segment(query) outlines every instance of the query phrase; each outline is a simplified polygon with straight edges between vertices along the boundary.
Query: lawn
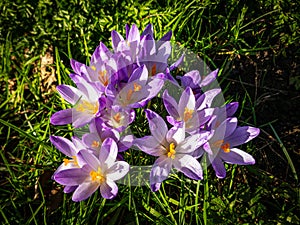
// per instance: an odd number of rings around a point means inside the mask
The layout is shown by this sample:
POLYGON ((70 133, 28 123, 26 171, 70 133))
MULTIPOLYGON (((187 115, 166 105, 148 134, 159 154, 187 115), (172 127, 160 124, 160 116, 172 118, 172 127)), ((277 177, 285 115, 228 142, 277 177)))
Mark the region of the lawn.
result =
MULTIPOLYGON (((300 142, 300 63, 299 59, 300 23, 300 5, 291 0, 284 1, 276 0, 235 1, 212 0, 176 1, 111 1, 107 0, 97 1, 63 1, 1 0, 0 5, 0 80, 1 84, 0 105, 0 171, 0 219, 5 224, 194 224, 300 224, 300 188, 299 184, 300 142), (255 165, 238 165, 226 164, 227 177, 222 179, 217 178, 212 166, 203 167, 203 180, 192 180, 179 173, 170 175, 157 192, 152 192, 148 185, 119 185, 118 195, 112 200, 104 199, 98 191, 86 200, 79 202, 72 201, 72 194, 65 194, 61 185, 50 178, 65 157, 49 141, 50 135, 61 136, 69 139, 79 131, 70 125, 54 126, 49 119, 55 112, 72 107, 56 91, 57 86, 63 84, 75 85, 69 77, 73 70, 70 64, 70 58, 89 65, 90 59, 100 41, 112 50, 111 30, 115 30, 125 37, 125 24, 137 26, 141 32, 150 22, 153 26, 156 41, 172 29, 171 45, 187 50, 203 60, 211 70, 219 69, 218 80, 225 102, 240 102, 236 115, 240 126, 252 126, 260 129, 259 136, 239 148, 252 155, 256 161, 255 165)), ((146 166, 152 164, 155 158, 130 148, 122 155, 130 165, 146 166)), ((141 109, 135 109, 138 120, 132 124, 133 133, 138 136, 149 135, 149 126, 141 109)), ((163 116, 167 116, 161 98, 151 100, 151 107, 163 116)), ((176 70, 173 75, 182 75, 180 70, 176 70)))

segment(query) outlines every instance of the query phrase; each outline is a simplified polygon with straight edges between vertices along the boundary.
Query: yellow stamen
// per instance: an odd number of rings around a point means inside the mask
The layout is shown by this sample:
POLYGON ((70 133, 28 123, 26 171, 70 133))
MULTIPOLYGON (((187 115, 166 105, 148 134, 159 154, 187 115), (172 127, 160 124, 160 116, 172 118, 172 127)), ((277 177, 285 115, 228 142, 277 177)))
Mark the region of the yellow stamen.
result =
POLYGON ((127 100, 129 101, 131 98, 134 91, 131 89, 129 89, 127 93, 127 100))
POLYGON ((184 122, 186 122, 190 119, 192 118, 194 110, 190 109, 189 109, 186 107, 184 111, 184 122))
POLYGON ((227 142, 221 146, 222 150, 226 153, 229 153, 230 151, 230 144, 227 142))
POLYGON ((119 112, 113 116, 113 118, 117 123, 121 123, 120 122, 122 118, 121 114, 119 112))
POLYGON ((151 74, 152 76, 156 74, 156 64, 154 64, 151 69, 151 74))
POLYGON ((73 163, 74 166, 78 166, 77 157, 76 156, 72 156, 72 159, 66 159, 68 158, 63 159, 64 164, 66 167, 69 163, 73 163))
POLYGON ((142 87, 142 86, 136 83, 134 83, 134 92, 140 91, 142 87))
POLYGON ((96 67, 95 66, 91 66, 90 68, 95 71, 96 71, 96 67))
POLYGON ((107 71, 105 70, 101 71, 99 71, 98 74, 99 74, 98 78, 101 83, 105 86, 107 86, 109 82, 108 80, 107 71))
POLYGON ((175 144, 174 143, 170 143, 169 148, 167 154, 168 157, 172 159, 176 158, 175 157, 176 152, 175 149, 175 144))
POLYGON ((90 173, 91 178, 93 182, 96 182, 100 184, 104 182, 105 180, 105 176, 103 175, 100 167, 99 166, 97 171, 92 170, 90 173))
POLYGON ((91 146, 95 148, 98 148, 100 145, 99 141, 93 140, 95 141, 93 141, 91 146))
POLYGON ((85 100, 83 100, 76 106, 76 110, 82 112, 88 111, 92 113, 93 114, 97 113, 99 107, 99 103, 97 101, 96 104, 93 104, 85 100))

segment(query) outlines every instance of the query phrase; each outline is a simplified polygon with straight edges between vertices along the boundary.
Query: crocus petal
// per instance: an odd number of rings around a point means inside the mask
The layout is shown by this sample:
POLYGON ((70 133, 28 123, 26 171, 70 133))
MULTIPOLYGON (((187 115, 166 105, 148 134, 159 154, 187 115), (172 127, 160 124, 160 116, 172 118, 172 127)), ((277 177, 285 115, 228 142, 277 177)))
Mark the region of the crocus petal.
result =
POLYGON ((179 66, 182 62, 184 58, 184 56, 186 55, 182 54, 179 59, 170 66, 170 71, 174 70, 174 69, 179 67, 179 66))
POLYGON ((76 88, 68 85, 60 85, 56 87, 57 90, 64 99, 73 105, 77 104, 76 103, 80 98, 83 94, 83 93, 76 88))
POLYGON ((150 175, 150 185, 163 182, 164 180, 168 178, 170 171, 172 167, 172 159, 164 155, 162 156, 160 156, 155 162, 151 170, 150 175))
POLYGON ((117 31, 113 30, 111 33, 112 40, 112 44, 114 51, 116 51, 118 46, 121 41, 124 41, 124 39, 117 31))
POLYGON ((86 182, 81 184, 80 184, 74 192, 72 196, 72 200, 76 202, 84 200, 91 196, 99 187, 99 184, 96 182, 86 182))
POLYGON ((134 141, 134 136, 132 135, 127 135, 122 137, 121 137, 119 142, 117 143, 118 145, 119 152, 122 152, 130 148, 131 148, 132 145, 134 141))
POLYGON ((237 146, 245 143, 251 140, 257 136, 259 135, 260 129, 258 128, 248 126, 245 126, 241 127, 237 127, 233 133, 223 141, 225 141, 229 143, 231 147, 237 146))
POLYGON ((74 191, 75 191, 75 189, 79 186, 77 185, 75 186, 65 186, 63 192, 66 193, 70 193, 74 191))
POLYGON ((53 114, 50 119, 50 123, 54 125, 64 125, 72 123, 73 115, 72 111, 74 110, 72 109, 68 109, 64 110, 61 110, 53 114))
POLYGON ((166 124, 164 120, 156 113, 148 109, 146 111, 145 109, 146 116, 148 120, 149 126, 151 133, 156 139, 159 142, 157 143, 162 143, 165 138, 168 131, 167 125, 166 124))
POLYGON ((167 152, 166 151, 161 145, 161 142, 158 142, 156 138, 152 136, 144 136, 146 137, 139 138, 134 141, 134 144, 140 149, 144 152, 150 155, 155 156, 159 156, 167 152))
POLYGON ((180 153, 184 153, 185 154, 194 152, 197 148, 201 147, 203 144, 207 142, 207 138, 209 133, 208 132, 204 132, 200 134, 196 134, 189 136, 182 141, 176 148, 176 152, 180 153))
POLYGON ((193 110, 195 109, 195 97, 193 93, 191 88, 189 87, 187 87, 183 92, 181 96, 179 101, 178 108, 179 115, 183 118, 184 116, 185 109, 188 108, 188 109, 193 110))
POLYGON ((73 168, 71 169, 61 170, 53 175, 53 178, 54 180, 62 185, 69 185, 73 186, 81 184, 86 178, 87 174, 80 168, 73 168))
POLYGON ((118 192, 118 188, 115 182, 111 181, 108 178, 102 185, 101 183, 100 190, 101 194, 103 198, 110 199, 114 198, 117 194, 118 192))
POLYGON ((104 140, 101 147, 99 156, 99 160, 102 165, 104 164, 108 167, 112 166, 116 159, 118 152, 118 148, 116 143, 112 138, 108 138, 104 140))
POLYGON ((226 170, 224 166, 224 164, 220 157, 216 156, 218 157, 211 156, 213 155, 208 155, 208 156, 213 168, 214 168, 216 175, 219 178, 225 178, 226 176, 226 170))
POLYGON ((140 36, 138 28, 135 24, 133 24, 130 29, 128 33, 127 41, 129 42, 138 41, 140 40, 140 36))
POLYGON ((98 160, 96 156, 91 153, 90 151, 83 149, 84 150, 80 150, 77 156, 79 161, 80 160, 81 160, 87 163, 87 164, 92 170, 97 171, 99 166, 100 166, 99 160, 98 160))
POLYGON ((227 117, 232 117, 237 110, 239 105, 239 103, 237 102, 232 102, 227 104, 226 103, 226 107, 225 105, 226 109, 227 117))
POLYGON ((170 116, 174 117, 175 119, 180 117, 178 113, 178 105, 175 99, 168 94, 168 90, 165 90, 162 97, 163 99, 164 105, 166 108, 166 109, 170 116))
POLYGON ((129 169, 129 164, 124 161, 116 161, 106 172, 106 177, 114 181, 118 180, 122 178, 128 173, 129 169))
POLYGON ((255 164, 255 159, 249 154, 241 150, 236 148, 233 148, 229 150, 231 151, 227 153, 223 152, 220 152, 220 156, 226 163, 244 165, 248 165, 255 164))
POLYGON ((217 78, 218 72, 219 70, 217 69, 211 72, 211 73, 204 77, 205 78, 201 81, 200 86, 201 87, 206 86, 210 84, 212 82, 217 78))
POLYGON ((151 191, 155 192, 159 190, 161 185, 161 183, 155 183, 150 185, 151 191))
POLYGON ((60 151, 64 154, 69 157, 75 156, 77 151, 73 143, 69 140, 63 137, 57 136, 50 136, 50 140, 53 145, 60 151))
POLYGON ((184 123, 178 123, 177 125, 173 127, 167 132, 166 139, 169 143, 175 142, 177 144, 182 142, 185 138, 185 130, 184 123))
POLYGON ((144 30, 141 35, 141 37, 144 36, 149 35, 153 36, 153 25, 152 24, 148 24, 144 30))
POLYGON ((176 156, 173 162, 174 167, 179 171, 183 173, 188 177, 195 180, 203 179, 203 173, 202 168, 199 162, 193 157, 189 155, 185 155, 187 154, 181 155, 180 154, 176 156))
POLYGON ((220 88, 216 88, 214 89, 213 89, 205 91, 206 92, 202 94, 201 97, 198 98, 196 104, 196 108, 199 110, 209 107, 211 107, 212 103, 214 99, 221 91, 221 89, 220 88))

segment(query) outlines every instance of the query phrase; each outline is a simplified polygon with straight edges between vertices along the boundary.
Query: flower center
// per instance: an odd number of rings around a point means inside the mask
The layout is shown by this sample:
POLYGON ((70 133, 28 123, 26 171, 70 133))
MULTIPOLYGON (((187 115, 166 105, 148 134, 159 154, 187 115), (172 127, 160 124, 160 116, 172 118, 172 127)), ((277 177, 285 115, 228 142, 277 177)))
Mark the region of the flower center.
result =
POLYGON ((156 73, 157 67, 156 69, 156 64, 154 64, 151 69, 151 74, 153 77, 156 73))
POLYGON ((222 150, 226 153, 229 153, 230 151, 230 144, 227 142, 221 146, 222 150))
POLYGON ((212 149, 213 148, 219 149, 224 142, 224 140, 218 140, 214 142, 211 144, 212 149))
POLYGON ((169 148, 167 151, 167 156, 172 159, 176 158, 175 157, 176 151, 175 152, 175 147, 176 147, 174 143, 170 143, 169 148))
POLYGON ((132 94, 135 92, 137 92, 141 90, 142 88, 142 86, 136 83, 133 84, 133 89, 129 89, 127 93, 127 101, 131 100, 132 94))
POLYGON ((108 80, 107 71, 105 70, 101 70, 97 73, 99 74, 98 78, 101 83, 105 86, 107 86, 109 82, 108 80))
POLYGON ((113 118, 117 123, 121 123, 120 122, 122 118, 121 113, 118 112, 118 113, 113 116, 113 118))
POLYGON ((72 159, 66 159, 68 158, 63 159, 64 164, 66 167, 69 163, 73 163, 74 166, 78 166, 77 157, 76 156, 72 156, 72 159))
POLYGON ((99 104, 97 101, 96 104, 93 104, 88 101, 84 100, 82 100, 76 107, 76 111, 83 112, 89 111, 90 113, 95 114, 96 114, 99 108, 99 104))
POLYGON ((92 142, 92 143, 91 147, 98 148, 100 146, 100 142, 95 140, 92 142))
POLYGON ((90 173, 91 178, 93 182, 98 182, 96 183, 102 184, 105 180, 105 176, 103 175, 100 167, 99 166, 97 171, 92 170, 90 173))
POLYGON ((186 122, 192 118, 194 110, 190 109, 186 107, 184 111, 184 119, 183 117, 184 121, 185 122, 186 122))

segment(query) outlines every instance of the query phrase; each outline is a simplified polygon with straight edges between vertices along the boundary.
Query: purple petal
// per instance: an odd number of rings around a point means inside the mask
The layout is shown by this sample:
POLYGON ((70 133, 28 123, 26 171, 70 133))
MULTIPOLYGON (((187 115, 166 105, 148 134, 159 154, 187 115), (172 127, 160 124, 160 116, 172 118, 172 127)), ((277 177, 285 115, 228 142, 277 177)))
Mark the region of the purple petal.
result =
POLYGON ((87 174, 80 168, 73 168, 71 169, 61 170, 53 175, 53 179, 57 182, 62 185, 74 186, 79 185, 87 178, 87 174))
POLYGON ((120 141, 117 143, 118 145, 119 152, 122 152, 130 148, 131 148, 132 145, 134 141, 134 139, 133 135, 127 135, 122 137, 121 137, 120 141))
POLYGON ((201 81, 200 86, 201 87, 206 86, 212 82, 217 78, 218 72, 219 70, 217 69, 211 72, 211 73, 204 77, 205 78, 201 81))
POLYGON ((118 46, 121 41, 124 41, 124 39, 117 31, 113 30, 111 33, 112 40, 112 44, 114 51, 116 51, 118 46))
POLYGON ((194 110, 195 108, 195 97, 190 87, 187 87, 183 92, 181 96, 179 101, 178 108, 179 115, 183 118, 184 118, 184 112, 186 108, 191 109, 189 110, 194 110))
POLYGON ((175 119, 180 117, 178 113, 178 105, 175 99, 168 94, 168 90, 165 90, 162 97, 163 99, 164 105, 166 108, 166 109, 170 116, 174 117, 175 119))
POLYGON ((166 151, 161 145, 161 142, 158 142, 156 138, 152 136, 144 136, 146 137, 139 138, 134 141, 134 144, 140 149, 144 152, 150 155, 154 156, 158 156, 162 155, 167 152, 166 151))
POLYGON ((221 151, 220 154, 220 156, 226 163, 244 165, 250 165, 255 164, 255 159, 249 154, 241 150, 236 148, 234 148, 230 149, 230 152, 226 153, 221 151))
POLYGON ((152 185, 156 183, 161 183, 166 179, 168 178, 170 171, 172 167, 172 159, 164 155, 162 156, 160 156, 155 162, 151 170, 150 175, 150 185, 152 185))
POLYGON ((153 36, 153 25, 152 24, 148 24, 144 30, 141 35, 141 37, 144 36, 149 35, 153 36))
POLYGON ((103 166, 104 163, 107 167, 110 167, 116 160, 116 159, 118 152, 118 148, 116 142, 111 138, 106 138, 102 144, 99 156, 99 160, 103 166))
POLYGON ((203 179, 203 173, 202 168, 199 162, 193 157, 189 155, 184 154, 184 155, 177 155, 173 162, 175 168, 186 175, 188 177, 195 180, 203 179))
POLYGON ((209 133, 208 132, 204 132, 200 134, 196 134, 189 136, 182 142, 176 147, 176 152, 181 153, 185 153, 185 154, 194 152, 197 148, 201 147, 203 144, 207 142, 207 138, 209 133))
POLYGON ((179 59, 170 66, 170 71, 174 70, 174 69, 179 67, 179 66, 182 62, 184 58, 184 56, 186 55, 182 54, 179 59))
POLYGON ((149 126, 151 133, 156 139, 158 143, 162 143, 164 141, 167 134, 168 130, 167 126, 164 120, 156 113, 148 109, 145 110, 145 111, 147 119, 148 119, 149 126))
POLYGON ((114 181, 118 180, 122 178, 128 173, 130 165, 124 161, 118 161, 114 163, 112 167, 109 168, 106 172, 106 177, 114 181))
POLYGON ((226 109, 227 117, 232 117, 237 110, 239 105, 239 103, 237 102, 232 102, 227 104, 226 103, 226 107, 225 105, 226 109))
POLYGON ((224 166, 224 164, 220 157, 216 156, 216 157, 209 155, 208 156, 210 161, 212 165, 214 170, 215 170, 216 176, 219 178, 225 178, 226 176, 226 170, 224 166))
POLYGON ((233 133, 228 137, 224 141, 229 143, 231 147, 238 146, 247 142, 258 136, 260 132, 259 128, 252 127, 248 126, 245 126, 241 127, 237 127, 233 133))
POLYGON ((78 160, 85 162, 86 162, 86 163, 92 170, 97 171, 99 166, 100 166, 99 160, 98 160, 96 156, 91 153, 90 151, 83 149, 84 150, 80 150, 77 156, 78 156, 78 160))
POLYGON ((155 192, 159 190, 161 185, 161 183, 155 183, 150 185, 151 191, 155 192))
POLYGON ((198 98, 197 101, 196 106, 198 110, 209 107, 211 107, 213 101, 217 94, 218 95, 221 91, 220 87, 215 89, 212 89, 207 91, 201 95, 201 98, 198 98))
POLYGON ((138 28, 135 24, 133 24, 130 29, 128 33, 127 41, 130 42, 136 41, 140 41, 140 36, 138 28))
POLYGON ((96 182, 86 182, 81 184, 80 184, 74 192, 72 196, 72 200, 76 202, 84 200, 91 196, 99 187, 99 184, 96 182))
POLYGON ((171 143, 175 142, 177 144, 181 143, 185 138, 185 132, 184 123, 177 123, 179 124, 175 126, 170 129, 167 133, 166 138, 169 143, 171 143))
POLYGON ((65 186, 63 192, 66 193, 70 193, 74 191, 75 191, 75 189, 79 186, 77 185, 75 186, 65 186))
POLYGON ((72 114, 73 109, 65 109, 67 110, 62 110, 57 112, 52 115, 50 119, 50 123, 54 125, 64 125, 72 123, 73 116, 73 112, 72 114))
POLYGON ((50 140, 53 145, 60 151, 64 154, 69 157, 75 156, 77 154, 77 150, 74 145, 71 141, 63 137, 57 136, 50 136, 50 140))
POLYGON ((103 198, 110 199, 114 198, 117 194, 118 192, 118 188, 115 182, 111 181, 107 179, 102 185, 101 183, 100 190, 101 194, 103 198))

